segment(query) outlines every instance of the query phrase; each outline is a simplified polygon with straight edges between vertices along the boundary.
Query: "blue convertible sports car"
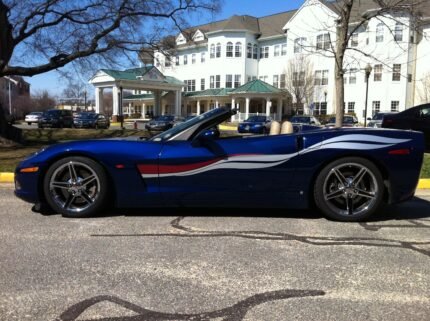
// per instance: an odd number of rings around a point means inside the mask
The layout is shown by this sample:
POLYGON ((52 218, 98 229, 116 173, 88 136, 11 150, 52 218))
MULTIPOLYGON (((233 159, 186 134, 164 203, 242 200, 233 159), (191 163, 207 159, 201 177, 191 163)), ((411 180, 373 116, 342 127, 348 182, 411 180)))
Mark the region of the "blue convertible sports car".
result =
POLYGON ((207 130, 230 118, 234 112, 226 108, 217 108, 183 123, 147 140, 138 137, 123 139, 112 139, 70 142, 49 147, 31 156, 20 163, 15 172, 16 195, 28 202, 47 205, 57 212, 69 217, 81 217, 93 215, 109 205, 125 208, 170 206, 268 208, 307 208, 314 205, 329 218, 345 221, 355 221, 365 219, 376 211, 383 203, 394 203, 407 200, 413 196, 416 188, 423 159, 424 141, 422 133, 410 131, 358 128, 324 129, 305 131, 289 134, 224 137, 214 137, 207 130))

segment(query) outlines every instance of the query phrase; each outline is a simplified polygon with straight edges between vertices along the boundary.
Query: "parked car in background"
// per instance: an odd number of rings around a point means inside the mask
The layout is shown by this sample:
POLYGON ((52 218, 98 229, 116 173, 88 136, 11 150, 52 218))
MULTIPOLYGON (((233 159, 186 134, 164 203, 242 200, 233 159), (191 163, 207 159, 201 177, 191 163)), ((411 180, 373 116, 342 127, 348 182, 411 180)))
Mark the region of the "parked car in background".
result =
POLYGON ((101 128, 108 129, 110 125, 110 121, 105 115, 96 113, 86 112, 80 112, 75 115, 74 119, 73 124, 75 128, 93 128, 97 129, 101 128))
POLYGON ((45 111, 41 116, 38 122, 38 126, 39 128, 50 127, 54 127, 61 128, 65 127, 72 128, 73 126, 73 115, 71 110, 67 110, 51 109, 52 110, 45 111))
POLYGON ((399 113, 387 115, 384 116, 382 123, 382 128, 390 128, 412 130, 420 131, 424 133, 426 144, 426 151, 430 150, 430 104, 425 104, 419 106, 413 107, 399 113))
POLYGON ((371 118, 367 118, 368 122, 366 127, 379 128, 382 126, 382 121, 384 116, 394 114, 394 112, 377 112, 379 113, 375 113, 375 115, 371 118))
POLYGON ((238 125, 238 133, 242 133, 264 134, 269 132, 272 121, 272 117, 261 115, 263 116, 252 116, 247 119, 238 125))
POLYGON ((313 125, 320 126, 321 124, 317 118, 313 116, 309 115, 296 115, 298 116, 293 116, 290 121, 293 125, 297 124, 308 125, 313 125))
POLYGON ((31 112, 25 116, 25 122, 29 125, 33 125, 31 124, 35 123, 37 124, 43 113, 44 112, 31 112))
MULTIPOLYGON (((342 127, 358 127, 358 120, 355 116, 349 115, 344 115, 343 124, 342 122, 342 127)), ((334 127, 335 127, 336 121, 336 117, 331 117, 325 126, 329 128, 334 127)))
POLYGON ((162 115, 164 116, 160 116, 156 117, 147 123, 145 127, 150 133, 153 132, 161 132, 169 129, 173 127, 175 121, 175 117, 172 115, 162 115))

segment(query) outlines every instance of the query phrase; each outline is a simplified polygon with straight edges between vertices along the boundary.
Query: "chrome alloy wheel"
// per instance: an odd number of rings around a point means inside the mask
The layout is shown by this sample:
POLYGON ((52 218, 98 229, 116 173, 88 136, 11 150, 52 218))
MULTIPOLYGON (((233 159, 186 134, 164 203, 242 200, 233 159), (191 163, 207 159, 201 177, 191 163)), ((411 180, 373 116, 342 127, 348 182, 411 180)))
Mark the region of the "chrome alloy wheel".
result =
POLYGON ((78 161, 70 161, 58 167, 52 175, 49 181, 49 192, 53 201, 62 209, 75 213, 81 212, 89 208, 95 202, 99 195, 100 189, 100 181, 98 176, 94 170, 90 166, 78 161))
POLYGON ((323 186, 323 198, 328 207, 335 213, 342 216, 354 216, 359 215, 367 211, 377 202, 380 191, 379 191, 377 179, 370 169, 361 164, 355 163, 345 163, 332 168, 325 179, 323 186))

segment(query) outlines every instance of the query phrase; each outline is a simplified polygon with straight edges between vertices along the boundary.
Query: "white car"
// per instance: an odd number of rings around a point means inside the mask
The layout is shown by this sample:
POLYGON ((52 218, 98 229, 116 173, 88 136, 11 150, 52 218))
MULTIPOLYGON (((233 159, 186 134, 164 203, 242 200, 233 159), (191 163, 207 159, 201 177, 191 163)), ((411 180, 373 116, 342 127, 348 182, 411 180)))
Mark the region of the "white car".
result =
POLYGON ((31 125, 33 123, 38 123, 38 121, 42 114, 42 112, 31 112, 25 116, 25 122, 29 125, 31 125))

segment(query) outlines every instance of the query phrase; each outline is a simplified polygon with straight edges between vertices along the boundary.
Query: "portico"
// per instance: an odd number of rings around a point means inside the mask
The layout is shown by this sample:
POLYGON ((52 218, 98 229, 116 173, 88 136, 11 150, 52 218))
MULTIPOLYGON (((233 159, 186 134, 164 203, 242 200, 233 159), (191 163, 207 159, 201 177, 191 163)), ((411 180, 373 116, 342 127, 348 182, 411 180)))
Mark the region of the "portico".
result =
POLYGON ((147 67, 128 69, 123 71, 107 69, 101 69, 88 81, 95 86, 96 113, 103 113, 103 91, 107 88, 112 88, 113 104, 113 121, 117 121, 118 117, 123 115, 123 101, 124 97, 123 92, 125 89, 146 92, 152 92, 153 104, 153 113, 155 117, 162 114, 162 108, 161 101, 163 93, 171 93, 172 99, 172 106, 174 110, 174 114, 178 116, 181 115, 182 96, 181 92, 184 85, 181 81, 173 77, 165 76, 155 67, 149 66, 147 67))
POLYGON ((237 115, 233 116, 232 121, 241 121, 247 118, 252 114, 262 114, 268 116, 272 116, 274 119, 281 120, 284 113, 284 109, 283 107, 286 103, 285 101, 289 96, 288 92, 275 87, 260 80, 254 80, 242 86, 235 89, 230 92, 231 101, 231 105, 235 107, 238 111, 237 115))

